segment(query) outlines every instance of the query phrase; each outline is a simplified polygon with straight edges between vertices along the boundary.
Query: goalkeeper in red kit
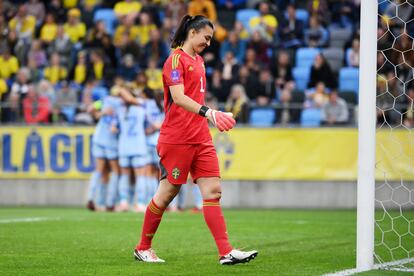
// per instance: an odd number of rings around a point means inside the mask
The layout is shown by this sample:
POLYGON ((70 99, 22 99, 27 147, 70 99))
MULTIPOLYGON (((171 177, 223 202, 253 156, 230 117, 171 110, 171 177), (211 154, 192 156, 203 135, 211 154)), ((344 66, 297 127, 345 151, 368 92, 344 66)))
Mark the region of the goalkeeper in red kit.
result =
MULTIPOLYGON (((221 193, 219 165, 217 156, 208 127, 208 120, 221 131, 227 131, 233 128, 235 123, 231 113, 226 113, 211 109, 204 105, 206 83, 205 70, 203 58, 199 55, 210 43, 213 36, 214 26, 206 17, 185 15, 182 19, 175 34, 171 45, 174 50, 165 63, 163 69, 164 98, 165 118, 161 128, 157 148, 160 159, 160 183, 156 193, 146 209, 140 242, 136 247, 134 253, 136 260, 147 262, 165 262, 155 254, 151 246, 151 242, 161 221, 162 216, 166 208, 180 190, 181 185, 186 183, 189 172, 199 187, 203 198, 203 212, 205 220, 215 240, 220 257, 219 262, 224 265, 229 264, 245 263, 257 257, 258 251, 250 251, 246 252, 235 249, 230 245, 225 223, 220 204, 221 193)), ((131 103, 139 104, 138 100, 130 96, 125 99, 131 103)))

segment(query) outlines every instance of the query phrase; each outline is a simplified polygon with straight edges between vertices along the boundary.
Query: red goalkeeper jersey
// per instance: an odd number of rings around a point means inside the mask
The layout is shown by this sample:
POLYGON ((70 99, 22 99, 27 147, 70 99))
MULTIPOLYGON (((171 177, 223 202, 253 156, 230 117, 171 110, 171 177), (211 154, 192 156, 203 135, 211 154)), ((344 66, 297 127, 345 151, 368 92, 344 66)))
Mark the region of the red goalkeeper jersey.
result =
POLYGON ((169 56, 164 65, 163 70, 164 99, 165 117, 160 133, 159 142, 170 144, 197 144, 207 142, 211 140, 211 136, 209 131, 207 119, 197 114, 188 111, 174 103, 170 92, 169 87, 180 84, 184 84, 184 94, 200 104, 204 105, 206 82, 204 61, 201 56, 197 55, 193 58, 181 49, 177 49, 169 56))

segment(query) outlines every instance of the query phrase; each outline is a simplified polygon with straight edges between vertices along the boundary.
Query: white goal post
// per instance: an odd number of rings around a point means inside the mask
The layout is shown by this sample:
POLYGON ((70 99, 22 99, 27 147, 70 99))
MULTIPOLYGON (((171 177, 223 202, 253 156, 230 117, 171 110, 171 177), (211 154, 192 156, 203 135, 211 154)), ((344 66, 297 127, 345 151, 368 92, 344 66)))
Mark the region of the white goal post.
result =
POLYGON ((374 261, 375 208, 375 163, 376 131, 376 106, 377 42, 378 4, 378 0, 362 0, 361 5, 360 43, 359 96, 358 125, 358 169, 357 192, 357 251, 356 266, 358 271, 365 271, 373 269, 374 261))

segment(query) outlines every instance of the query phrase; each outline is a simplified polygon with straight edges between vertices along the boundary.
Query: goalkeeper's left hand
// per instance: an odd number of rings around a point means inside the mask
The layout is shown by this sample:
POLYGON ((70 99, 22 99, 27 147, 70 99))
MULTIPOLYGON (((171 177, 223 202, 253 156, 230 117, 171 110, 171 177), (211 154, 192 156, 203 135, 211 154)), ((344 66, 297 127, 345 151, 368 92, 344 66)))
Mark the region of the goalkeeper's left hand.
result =
POLYGON ((235 126, 236 122, 233 117, 233 114, 229 112, 223 112, 211 109, 208 109, 205 115, 208 119, 220 132, 227 131, 231 129, 235 126))

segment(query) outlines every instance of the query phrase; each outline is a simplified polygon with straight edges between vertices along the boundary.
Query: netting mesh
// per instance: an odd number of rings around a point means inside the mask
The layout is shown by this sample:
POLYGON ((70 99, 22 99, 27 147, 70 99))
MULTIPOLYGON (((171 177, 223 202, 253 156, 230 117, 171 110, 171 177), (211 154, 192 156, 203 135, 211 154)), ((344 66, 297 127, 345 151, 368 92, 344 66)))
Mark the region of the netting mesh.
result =
POLYGON ((376 263, 389 264, 383 268, 409 271, 414 271, 414 133, 414 82, 413 78, 414 66, 414 1, 405 0, 379 0, 377 72, 377 123, 376 200, 375 248, 376 263))

